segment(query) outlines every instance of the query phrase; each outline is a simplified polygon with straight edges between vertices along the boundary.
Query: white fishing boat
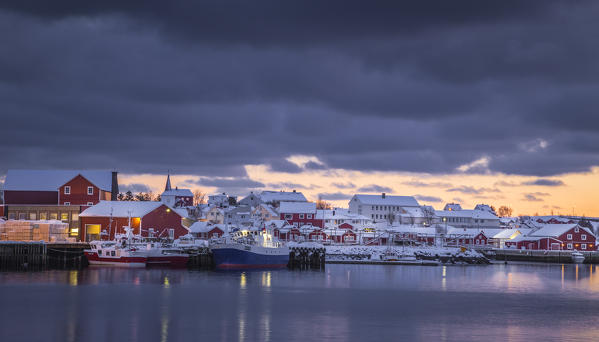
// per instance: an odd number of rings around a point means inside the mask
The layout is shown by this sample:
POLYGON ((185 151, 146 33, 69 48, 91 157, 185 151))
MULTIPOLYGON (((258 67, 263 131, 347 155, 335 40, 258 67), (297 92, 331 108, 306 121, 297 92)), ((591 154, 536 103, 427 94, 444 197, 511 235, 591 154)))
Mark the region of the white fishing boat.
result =
POLYGON ((92 241, 90 244, 91 249, 83 251, 90 265, 118 266, 119 267, 146 267, 147 259, 147 253, 138 250, 137 248, 125 245, 112 241, 92 241))
POLYGON ((584 262, 585 258, 583 253, 579 252, 572 252, 571 254, 572 262, 575 263, 580 264, 584 262))

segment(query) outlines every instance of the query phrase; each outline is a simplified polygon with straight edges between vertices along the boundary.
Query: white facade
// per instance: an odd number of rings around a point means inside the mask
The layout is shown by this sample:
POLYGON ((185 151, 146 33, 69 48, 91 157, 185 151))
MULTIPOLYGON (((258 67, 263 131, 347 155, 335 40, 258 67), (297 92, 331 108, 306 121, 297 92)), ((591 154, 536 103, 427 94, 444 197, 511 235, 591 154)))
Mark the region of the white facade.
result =
POLYGON ((405 212, 401 208, 419 208, 420 206, 416 199, 411 196, 389 196, 384 193, 380 195, 367 195, 355 194, 349 202, 349 212, 365 216, 376 222, 381 222, 388 221, 390 216, 394 216, 394 222, 398 222, 400 213, 401 214, 405 212))
POLYGON ((208 205, 212 206, 223 207, 229 207, 229 203, 228 196, 224 193, 220 194, 216 194, 210 195, 209 194, 208 205))
POLYGON ((444 224, 458 228, 483 228, 500 229, 499 217, 491 212, 483 210, 441 210, 435 212, 437 217, 437 223, 444 224))

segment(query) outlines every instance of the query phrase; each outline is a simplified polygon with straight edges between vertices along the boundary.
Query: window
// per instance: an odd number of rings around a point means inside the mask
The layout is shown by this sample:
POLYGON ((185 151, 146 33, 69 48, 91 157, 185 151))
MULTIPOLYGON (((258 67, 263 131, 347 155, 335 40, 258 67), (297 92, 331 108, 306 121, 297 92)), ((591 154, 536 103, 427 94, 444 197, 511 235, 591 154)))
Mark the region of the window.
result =
POLYGON ((26 220, 27 218, 27 217, 26 213, 19 213, 19 220, 26 220))
POLYGON ((572 234, 567 234, 567 238, 568 240, 572 240, 572 234))
POLYGON ((312 219, 313 218, 313 214, 307 214, 307 219, 312 219))
POLYGON ((87 202, 87 206, 93 206, 94 205, 93 202, 87 202))
POLYGON ((154 237, 154 228, 148 228, 148 233, 149 237, 154 237))
POLYGON ((169 238, 170 239, 174 239, 175 231, 175 230, 171 228, 171 229, 168 230, 169 238))
POLYGON ((61 221, 66 222, 70 221, 69 220, 69 213, 61 213, 61 221))
POLYGON ((40 212, 40 220, 47 220, 47 212, 40 212))
POLYGON ((567 249, 572 249, 572 243, 568 243, 567 245, 567 249))
POLYGON ((102 254, 102 250, 98 250, 98 255, 101 256, 102 254))
POLYGON ((579 226, 575 227, 575 232, 578 233, 579 231, 579 227, 577 227, 579 226))
POLYGON ((79 213, 75 212, 74 213, 73 211, 71 220, 74 221, 78 221, 78 219, 79 213))
POLYGON ((372 210, 375 210, 375 206, 372 206, 372 210))
POLYGON ((65 195, 69 195, 71 192, 71 187, 69 186, 65 186, 64 189, 64 193, 65 195))
POLYGON ((94 191, 92 190, 94 190, 92 186, 88 186, 87 189, 87 194, 89 195, 93 195, 94 193, 94 191))
POLYGON ((581 249, 586 250, 587 245, 585 244, 581 244, 581 249))
POLYGON ((115 256, 115 251, 113 251, 115 250, 111 251, 111 256, 115 256))
POLYGON ((31 212, 30 214, 29 212, 29 220, 36 220, 37 218, 37 214, 35 212, 31 212))
POLYGON ((53 212, 51 213, 50 214, 50 220, 57 220, 58 218, 58 214, 57 212, 53 212))
POLYGON ((299 218, 302 219, 304 219, 304 214, 299 214, 299 218))
POLYGON ((373 220, 374 218, 375 220, 375 215, 373 214, 371 214, 373 220))
POLYGON ((293 218, 293 215, 291 214, 285 214, 284 217, 286 220, 289 220, 293 218))
POLYGON ((70 206, 70 202, 64 202, 65 207, 66 206, 70 206))
POLYGON ((586 240, 587 238, 586 234, 582 234, 581 237, 582 240, 586 240))
POLYGON ((8 218, 11 220, 15 220, 16 218, 16 214, 14 213, 9 213, 8 218))

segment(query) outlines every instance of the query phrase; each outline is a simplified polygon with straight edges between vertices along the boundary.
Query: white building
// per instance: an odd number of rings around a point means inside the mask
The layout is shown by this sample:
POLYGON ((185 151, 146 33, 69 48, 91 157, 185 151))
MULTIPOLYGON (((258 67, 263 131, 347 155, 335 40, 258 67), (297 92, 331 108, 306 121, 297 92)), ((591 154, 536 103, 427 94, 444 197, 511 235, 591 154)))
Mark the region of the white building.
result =
POLYGON ((279 206, 281 202, 307 202, 307 200, 301 192, 296 192, 294 189, 292 192, 276 191, 263 191, 258 194, 252 192, 247 196, 238 202, 241 205, 245 205, 253 207, 256 207, 260 204, 269 204, 275 207, 279 206))
POLYGON ((484 210, 467 210, 464 209, 460 210, 439 210, 435 212, 437 219, 437 223, 444 224, 458 228, 482 228, 499 229, 500 227, 499 218, 494 213, 484 210))
POLYGON ((228 207, 229 205, 229 197, 225 194, 227 193, 223 193, 221 194, 217 194, 209 195, 208 201, 208 205, 213 206, 224 208, 228 207))
POLYGON ((327 229, 333 229, 343 224, 347 224, 351 225, 355 229, 362 229, 368 227, 372 225, 372 219, 363 215, 352 213, 347 209, 339 208, 335 208, 331 210, 317 210, 316 219, 324 219, 324 227, 327 229))
POLYGON ((411 208, 419 208, 420 206, 416 199, 411 196, 390 196, 383 193, 380 195, 369 195, 357 194, 352 197, 349 202, 349 212, 365 216, 376 222, 388 221, 390 216, 394 216, 394 221, 398 221, 399 214, 406 212, 402 209, 411 208))

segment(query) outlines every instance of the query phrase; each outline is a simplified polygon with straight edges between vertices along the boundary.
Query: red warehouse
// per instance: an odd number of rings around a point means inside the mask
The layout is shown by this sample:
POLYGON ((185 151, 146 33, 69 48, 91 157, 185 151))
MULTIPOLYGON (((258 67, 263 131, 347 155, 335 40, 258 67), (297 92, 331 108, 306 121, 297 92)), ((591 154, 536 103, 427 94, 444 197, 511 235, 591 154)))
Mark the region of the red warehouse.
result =
POLYGON ((123 227, 128 226, 132 226, 134 234, 140 235, 146 237, 155 237, 175 239, 180 237, 189 233, 189 230, 183 224, 182 217, 176 211, 160 202, 144 201, 139 202, 127 201, 103 201, 85 210, 80 214, 81 224, 80 240, 87 241, 102 239, 114 239, 115 233, 124 233, 123 227))
POLYGON ((311 225, 317 227, 323 228, 324 220, 316 218, 316 204, 308 202, 281 202, 279 207, 280 219, 288 222, 288 223, 297 227, 305 225, 311 225))
MULTIPOLYGON (((531 233, 527 237, 523 237, 523 239, 530 237, 531 238, 542 238, 539 240, 541 244, 544 238, 553 238, 561 243, 561 250, 597 250, 595 235, 588 229, 577 224, 545 224, 542 228, 531 233)), ((539 246, 539 249, 555 249, 556 245, 551 246, 539 246)), ((555 244, 559 242, 552 242, 555 244)))

